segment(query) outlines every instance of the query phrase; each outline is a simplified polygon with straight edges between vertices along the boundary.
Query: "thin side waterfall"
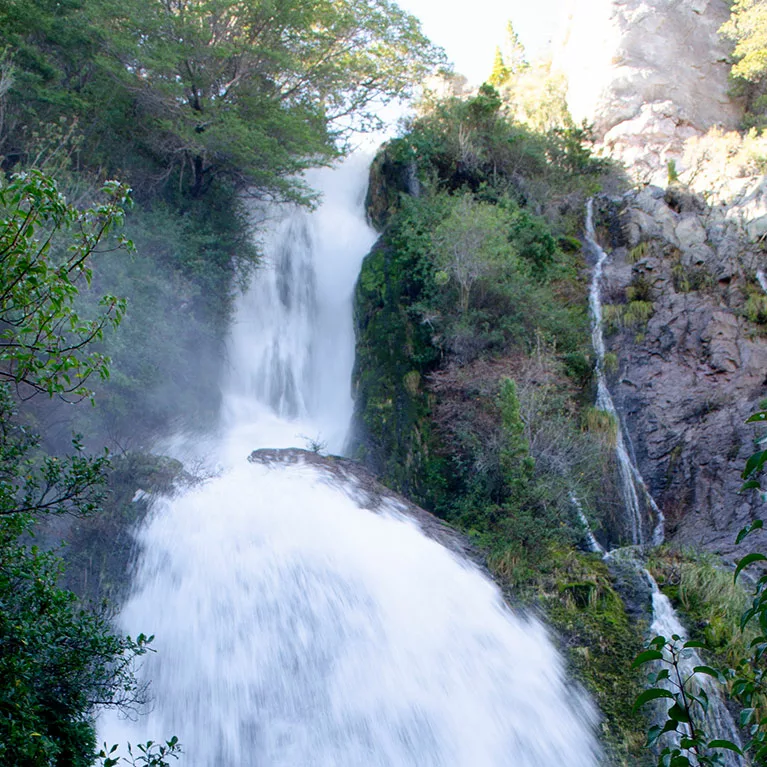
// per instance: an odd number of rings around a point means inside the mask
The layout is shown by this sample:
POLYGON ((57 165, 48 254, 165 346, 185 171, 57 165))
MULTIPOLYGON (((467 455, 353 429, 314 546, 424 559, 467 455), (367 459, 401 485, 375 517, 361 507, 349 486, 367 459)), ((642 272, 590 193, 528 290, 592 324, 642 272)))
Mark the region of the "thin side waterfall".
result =
POLYGON ((654 514, 655 522, 651 538, 652 545, 658 545, 663 542, 665 521, 663 514, 652 497, 639 471, 628 450, 622 424, 606 382, 605 369, 605 347, 602 324, 601 284, 603 268, 607 255, 597 242, 593 219, 593 199, 588 200, 586 212, 586 243, 596 259, 590 287, 589 302, 592 319, 592 342, 596 357, 597 396, 596 407, 608 414, 614 419, 616 426, 616 442, 615 449, 627 522, 631 532, 633 544, 645 544, 643 512, 640 499, 641 497, 654 514))
MULTIPOLYGON (((705 716, 706 731, 709 737, 723 738, 729 740, 742 747, 738 729, 729 711, 724 704, 720 689, 708 676, 699 673, 698 680, 709 697, 709 706, 705 716)), ((652 590, 653 619, 651 626, 652 636, 663 636, 669 639, 674 635, 679 636, 682 641, 686 641, 687 635, 669 599, 662 593, 653 577, 646 570, 644 571, 652 590)), ((695 649, 687 649, 681 663, 682 674, 686 677, 693 674, 693 668, 705 665, 695 649)), ((721 751, 726 767, 741 767, 743 759, 732 752, 721 751)))
POLYGON ((756 278, 760 286, 765 294, 767 294, 767 277, 762 269, 756 269, 756 278))
POLYGON ((267 263, 239 304, 229 347, 233 370, 226 387, 220 435, 203 447, 222 468, 220 474, 172 499, 158 499, 139 535, 143 553, 120 621, 126 632, 152 631, 158 639, 141 672, 155 695, 151 712, 134 722, 104 715, 99 736, 112 744, 178 736, 186 750, 179 767, 399 767, 596 767, 601 757, 594 733, 598 716, 588 699, 568 681, 560 657, 539 621, 512 613, 485 574, 428 537, 392 504, 375 513, 361 506, 352 486, 308 462, 264 465, 245 460, 253 448, 303 446, 307 436, 342 451, 352 413, 350 379, 355 351, 350 302, 361 260, 375 239, 362 210, 368 163, 355 157, 338 168, 313 174, 310 181, 324 192, 324 204, 311 215, 295 210, 275 223, 266 242, 267 263))
MULTIPOLYGON (((664 516, 652 497, 636 465, 627 450, 622 424, 607 386, 604 368, 605 348, 602 324, 601 285, 603 268, 607 255, 597 242, 593 219, 593 200, 589 199, 586 211, 586 241, 596 260, 590 287, 589 301, 592 318, 592 341, 596 356, 597 393, 596 406, 613 417, 616 424, 616 450, 624 504, 629 520, 634 544, 644 545, 641 496, 656 519, 651 541, 654 546, 664 541, 664 516)), ((670 601, 660 590, 655 580, 647 570, 642 569, 651 589, 653 619, 650 629, 650 636, 663 636, 667 638, 677 635, 684 640, 687 635, 670 601)), ((710 737, 726 738, 740 745, 738 730, 725 704, 720 690, 703 674, 700 681, 710 698, 709 708, 705 716, 707 731, 710 737)), ((586 529, 589 545, 592 551, 603 554, 605 559, 610 559, 613 553, 605 553, 594 537, 577 499, 570 496, 586 529)), ((704 665, 697 652, 690 650, 684 660, 685 677, 691 675, 695 666, 704 665)), ((724 756, 726 767, 739 767, 743 763, 736 755, 726 752, 724 756)))
POLYGON ((604 549, 595 537, 584 512, 581 502, 573 492, 570 492, 569 498, 571 503, 576 512, 579 521, 582 527, 588 548, 591 552, 603 555, 606 553, 604 549))

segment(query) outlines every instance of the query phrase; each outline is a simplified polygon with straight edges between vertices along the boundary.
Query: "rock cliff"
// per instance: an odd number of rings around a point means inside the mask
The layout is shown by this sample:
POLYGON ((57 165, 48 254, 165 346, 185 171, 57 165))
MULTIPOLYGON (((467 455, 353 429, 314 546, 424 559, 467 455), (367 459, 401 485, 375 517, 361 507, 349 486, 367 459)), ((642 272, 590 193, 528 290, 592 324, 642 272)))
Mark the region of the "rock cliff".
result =
POLYGON ((554 65, 566 74, 568 81, 567 101, 571 113, 577 122, 585 119, 593 123, 607 153, 623 161, 637 180, 665 183, 668 162, 683 163, 684 141, 715 126, 730 129, 738 125, 742 108, 728 95, 729 47, 718 35, 718 29, 730 14, 727 0, 591 0, 587 3, 573 1, 565 36, 555 55, 554 65))
POLYGON ((614 249, 605 272, 604 296, 609 348, 615 356, 616 369, 610 384, 617 406, 629 429, 639 467, 667 518, 667 537, 682 544, 696 544, 729 556, 735 553, 734 539, 738 529, 765 511, 754 494, 738 495, 745 458, 753 451, 754 429, 743 424, 767 393, 767 300, 756 274, 767 259, 761 245, 752 243, 741 221, 729 217, 726 206, 710 207, 700 198, 680 188, 661 189, 653 186, 603 204, 602 221, 614 249))

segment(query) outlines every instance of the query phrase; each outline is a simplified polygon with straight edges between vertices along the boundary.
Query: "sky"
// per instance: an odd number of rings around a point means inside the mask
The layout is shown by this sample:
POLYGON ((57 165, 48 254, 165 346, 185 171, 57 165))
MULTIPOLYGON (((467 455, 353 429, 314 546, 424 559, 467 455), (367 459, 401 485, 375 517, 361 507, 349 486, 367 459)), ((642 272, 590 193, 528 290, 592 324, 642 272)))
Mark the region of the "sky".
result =
POLYGON ((449 58, 454 62, 456 71, 466 75, 472 84, 479 84, 487 78, 492 68, 496 45, 502 44, 507 23, 510 19, 528 52, 528 58, 533 59, 543 51, 551 39, 556 37, 565 13, 566 0, 397 0, 397 4, 420 19, 425 33, 437 44, 445 48, 449 58))

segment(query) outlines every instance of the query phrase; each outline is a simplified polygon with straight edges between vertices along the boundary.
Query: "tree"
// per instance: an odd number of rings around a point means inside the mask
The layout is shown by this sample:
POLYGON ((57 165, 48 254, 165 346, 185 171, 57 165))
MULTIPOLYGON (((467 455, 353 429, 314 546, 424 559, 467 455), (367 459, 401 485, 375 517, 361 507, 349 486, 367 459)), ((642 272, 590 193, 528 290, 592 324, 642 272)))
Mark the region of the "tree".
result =
MULTIPOLYGON (((103 201, 83 211, 68 205, 50 178, 37 171, 18 175, 0 190, 0 497, 0 762, 9 767, 38 767, 46 765, 85 767, 96 759, 93 708, 99 704, 131 710, 143 705, 145 689, 134 677, 135 659, 146 653, 152 638, 140 635, 135 640, 115 634, 107 614, 86 609, 73 594, 57 587, 61 564, 55 555, 32 546, 37 518, 42 514, 61 513, 83 514, 96 510, 100 500, 108 464, 106 455, 95 458, 84 457, 77 436, 72 456, 47 456, 16 412, 13 391, 25 397, 37 394, 88 396, 87 381, 91 374, 107 375, 108 359, 88 348, 108 324, 118 324, 124 303, 109 295, 101 302, 101 314, 84 320, 75 308, 78 290, 91 281, 90 258, 122 216, 128 190, 116 183, 107 184, 103 201)), ((161 767, 177 748, 175 741, 162 751, 148 745, 136 764, 161 767)))
MULTIPOLYGON (((40 392, 78 397, 87 396, 86 380, 94 373, 103 378, 108 377, 108 361, 102 354, 85 349, 91 342, 101 338, 106 327, 118 324, 124 312, 125 302, 111 295, 104 296, 100 301, 101 313, 90 319, 82 318, 74 305, 80 286, 90 284, 92 273, 89 259, 113 227, 121 223, 128 192, 127 187, 112 181, 103 188, 104 201, 86 210, 78 210, 66 202, 52 179, 37 170, 13 176, 10 183, 0 189, 0 366, 0 380, 14 385, 21 397, 40 392)), ((127 246, 127 240, 117 244, 127 246)))
POLYGON ((498 405, 500 410, 503 441, 500 452, 500 460, 505 482, 510 492, 511 508, 519 508, 529 500, 529 490, 533 479, 535 464, 531 455, 524 422, 521 416, 519 399, 515 381, 506 377, 501 384, 498 400, 498 405))
POLYGON ((499 272, 505 260, 505 256, 510 253, 502 214, 492 205, 477 202, 467 193, 453 200, 450 213, 434 232, 433 239, 438 267, 457 283, 459 291, 459 312, 464 313, 468 310, 472 291, 476 283, 499 272))
POLYGON ((732 70, 733 75, 751 82, 757 82, 767 77, 767 5, 761 0, 735 0, 732 6, 730 19, 720 28, 720 33, 736 43, 733 54, 735 61, 732 70))
POLYGON ((507 24, 506 33, 503 49, 504 59, 505 63, 508 68, 511 75, 517 75, 530 66, 526 58, 526 50, 514 28, 513 24, 510 20, 507 24))
POLYGON ((380 103, 404 95, 442 60, 441 53, 432 47, 421 33, 418 21, 387 0, 137 0, 121 3, 105 1, 107 50, 113 60, 113 76, 130 93, 142 117, 152 126, 145 134, 155 157, 167 168, 175 168, 189 179, 191 195, 200 196, 216 178, 226 178, 259 196, 304 199, 296 174, 305 167, 335 157, 352 131, 378 127, 380 103))
POLYGON ((496 47, 494 62, 493 67, 488 82, 496 88, 499 88, 506 83, 509 78, 511 73, 510 69, 506 66, 500 47, 496 47))

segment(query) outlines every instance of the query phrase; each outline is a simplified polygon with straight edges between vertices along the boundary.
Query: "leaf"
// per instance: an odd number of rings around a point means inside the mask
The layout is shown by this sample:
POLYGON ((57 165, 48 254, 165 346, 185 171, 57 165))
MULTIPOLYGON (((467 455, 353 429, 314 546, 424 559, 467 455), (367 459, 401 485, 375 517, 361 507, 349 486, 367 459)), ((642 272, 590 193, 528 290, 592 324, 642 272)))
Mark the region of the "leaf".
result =
POLYGON ((689 640, 683 644, 683 649, 695 648, 704 649, 706 647, 704 643, 698 640, 689 640))
POLYGON ((653 726, 649 728, 647 735, 647 740, 645 746, 647 748, 651 747, 655 744, 662 733, 660 726, 653 726))
POLYGON ((674 721, 687 723, 691 720, 688 712, 675 702, 668 711, 668 718, 674 721))
POLYGON ((753 475, 760 472, 767 460, 767 451, 758 451, 752 455, 747 459, 745 467, 742 473, 742 478, 747 479, 753 475))
MULTIPOLYGON (((740 530, 736 538, 736 545, 741 543, 748 535, 755 531, 763 528, 763 522, 761 519, 757 519, 740 530)), ((746 489, 750 485, 754 488, 759 488, 761 484, 757 481, 752 481, 744 484, 742 489, 746 489)))
POLYGON ((749 725, 752 721, 754 717, 755 713, 755 708, 744 708, 740 713, 740 726, 745 727, 749 725))
POLYGON ((720 671, 709 666, 703 665, 693 667, 693 672, 704 674, 712 677, 722 684, 725 684, 726 681, 724 675, 720 671))
POLYGON ((733 580, 736 581, 741 571, 746 567, 758 561, 767 561, 767 556, 758 552, 752 552, 744 557, 739 561, 735 571, 733 580))
POLYGON ((658 650, 647 650, 640 653, 635 659, 632 664, 632 668, 635 668, 646 663, 664 659, 663 653, 658 650))
POLYGON ((708 742, 708 748, 719 748, 728 750, 733 751, 739 754, 739 755, 743 755, 743 751, 736 744, 731 741, 724 739, 715 739, 708 742))
POLYGON ((760 411, 753 414, 747 419, 745 423, 763 422, 767 421, 767 411, 760 411))
POLYGON ((639 695, 638 695, 634 703, 633 710, 635 711, 642 706, 651 701, 662 698, 666 698, 674 700, 673 694, 668 690, 661 688, 653 688, 646 690, 639 695))

